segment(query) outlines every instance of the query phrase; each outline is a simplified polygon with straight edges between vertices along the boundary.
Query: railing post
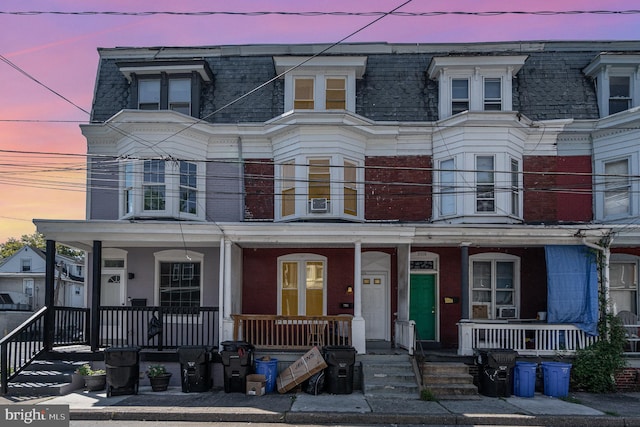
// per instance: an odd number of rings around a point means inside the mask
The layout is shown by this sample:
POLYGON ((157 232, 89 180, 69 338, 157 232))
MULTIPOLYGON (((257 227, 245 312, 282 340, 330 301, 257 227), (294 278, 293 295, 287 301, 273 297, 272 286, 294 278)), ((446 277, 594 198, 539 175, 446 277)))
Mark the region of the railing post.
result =
POLYGON ((50 351, 53 347, 55 328, 55 318, 54 307, 55 303, 54 299, 55 273, 56 267, 55 258, 56 252, 55 245, 55 241, 51 240, 46 240, 45 271, 45 299, 44 304, 47 309, 44 319, 44 327, 43 344, 45 351, 50 351))
POLYGON ((99 347, 100 319, 100 314, 99 310, 100 304, 101 282, 101 269, 102 265, 101 261, 102 255, 102 241, 93 241, 92 264, 92 289, 91 308, 90 337, 90 345, 92 351, 97 351, 99 347))
POLYGON ((0 347, 0 375, 1 389, 2 395, 6 395, 8 392, 8 354, 7 347, 8 343, 3 343, 0 347))
POLYGON ((162 325, 158 334, 158 351, 162 351, 163 350, 164 342, 164 328, 163 311, 162 306, 158 306, 158 316, 159 324, 162 325))

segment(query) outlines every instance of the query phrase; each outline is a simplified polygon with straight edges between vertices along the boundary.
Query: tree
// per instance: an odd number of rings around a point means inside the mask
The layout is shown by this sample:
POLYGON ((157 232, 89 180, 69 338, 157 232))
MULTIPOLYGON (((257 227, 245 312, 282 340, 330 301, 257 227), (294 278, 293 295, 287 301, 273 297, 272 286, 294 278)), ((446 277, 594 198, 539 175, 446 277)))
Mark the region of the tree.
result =
MULTIPOLYGON (((37 232, 29 235, 22 235, 20 239, 10 238, 4 243, 0 244, 0 259, 5 259, 21 249, 25 246, 31 246, 42 250, 46 250, 46 241, 43 234, 37 232)), ((72 257, 80 257, 83 255, 82 251, 75 250, 60 244, 56 244, 56 252, 61 255, 72 257)))

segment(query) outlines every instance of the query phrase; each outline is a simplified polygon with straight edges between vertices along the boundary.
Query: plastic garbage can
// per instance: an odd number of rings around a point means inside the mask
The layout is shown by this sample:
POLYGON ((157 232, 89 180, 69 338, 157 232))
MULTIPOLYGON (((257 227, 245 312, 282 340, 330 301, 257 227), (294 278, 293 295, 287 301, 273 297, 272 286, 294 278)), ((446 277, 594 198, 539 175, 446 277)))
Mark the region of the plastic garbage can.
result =
POLYGON ((182 392, 188 393, 191 392, 202 392, 207 391, 211 388, 212 384, 210 372, 210 353, 206 347, 202 346, 183 346, 178 348, 178 356, 181 367, 181 380, 182 392))
POLYGON ((104 350, 106 374, 107 396, 118 395, 137 394, 139 387, 139 353, 140 349, 137 347, 109 347, 104 350))
POLYGON ((519 397, 534 397, 535 391, 536 374, 537 364, 532 362, 516 361, 513 374, 514 394, 519 397))
POLYGON ((267 357, 263 357, 263 358, 255 360, 255 373, 264 375, 266 379, 265 392, 270 393, 275 391, 276 379, 278 375, 278 359, 267 357))
POLYGON ((323 348, 323 356, 328 366, 325 370, 325 383, 326 391, 333 394, 351 394, 353 390, 353 385, 355 358, 356 352, 355 348, 348 346, 327 346, 323 348))
POLYGON ((569 386, 570 372, 572 365, 567 363, 557 362, 542 362, 544 394, 551 397, 567 397, 569 390, 569 386))
POLYGON ((246 376, 253 373, 254 355, 254 346, 244 341, 226 341, 221 343, 223 350, 221 356, 224 369, 224 388, 226 393, 233 392, 237 392, 246 393, 246 376))
POLYGON ((484 349, 479 351, 479 390, 481 394, 491 397, 510 397, 513 386, 512 372, 517 354, 514 350, 502 349, 484 349))

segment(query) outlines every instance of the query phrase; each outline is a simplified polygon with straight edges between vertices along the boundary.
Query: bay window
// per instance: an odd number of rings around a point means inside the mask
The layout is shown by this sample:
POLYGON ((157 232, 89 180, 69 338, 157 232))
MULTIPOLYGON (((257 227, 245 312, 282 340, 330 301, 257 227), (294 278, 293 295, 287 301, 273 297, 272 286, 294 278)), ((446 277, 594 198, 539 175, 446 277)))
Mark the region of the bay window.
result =
POLYGON ((630 194, 631 192, 629 170, 629 162, 627 158, 620 160, 612 161, 604 163, 604 171, 605 175, 604 182, 604 214, 605 218, 613 217, 628 216, 630 213, 630 194))
POLYGON ((476 212, 495 212, 495 188, 494 165, 494 156, 478 156, 476 159, 476 212))

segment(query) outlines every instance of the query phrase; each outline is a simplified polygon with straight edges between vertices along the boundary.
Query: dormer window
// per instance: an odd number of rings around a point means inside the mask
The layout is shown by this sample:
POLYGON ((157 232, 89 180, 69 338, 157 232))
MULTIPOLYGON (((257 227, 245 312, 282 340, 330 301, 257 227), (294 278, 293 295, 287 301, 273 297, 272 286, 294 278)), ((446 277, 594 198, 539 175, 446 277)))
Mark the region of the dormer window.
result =
POLYGON ((584 69, 584 73, 594 79, 600 113, 600 117, 604 117, 621 112, 640 105, 640 54, 621 54, 601 53, 584 69))
POLYGON ((439 82, 439 114, 440 120, 465 111, 512 111, 512 80, 524 64, 527 56, 493 56, 491 57, 434 57, 429 66, 428 73, 430 78, 439 82))
POLYGON ((344 110, 355 112, 355 83, 357 78, 362 78, 366 64, 366 57, 317 57, 310 60, 306 57, 273 57, 278 75, 283 74, 285 85, 285 111, 298 110, 313 110, 317 111, 338 110, 344 110))
POLYGON ((207 63, 203 61, 150 61, 152 62, 119 63, 120 70, 131 84, 131 97, 130 108, 145 110, 171 110, 196 117, 198 116, 200 103, 199 99, 201 84, 212 81, 212 73, 207 63))

